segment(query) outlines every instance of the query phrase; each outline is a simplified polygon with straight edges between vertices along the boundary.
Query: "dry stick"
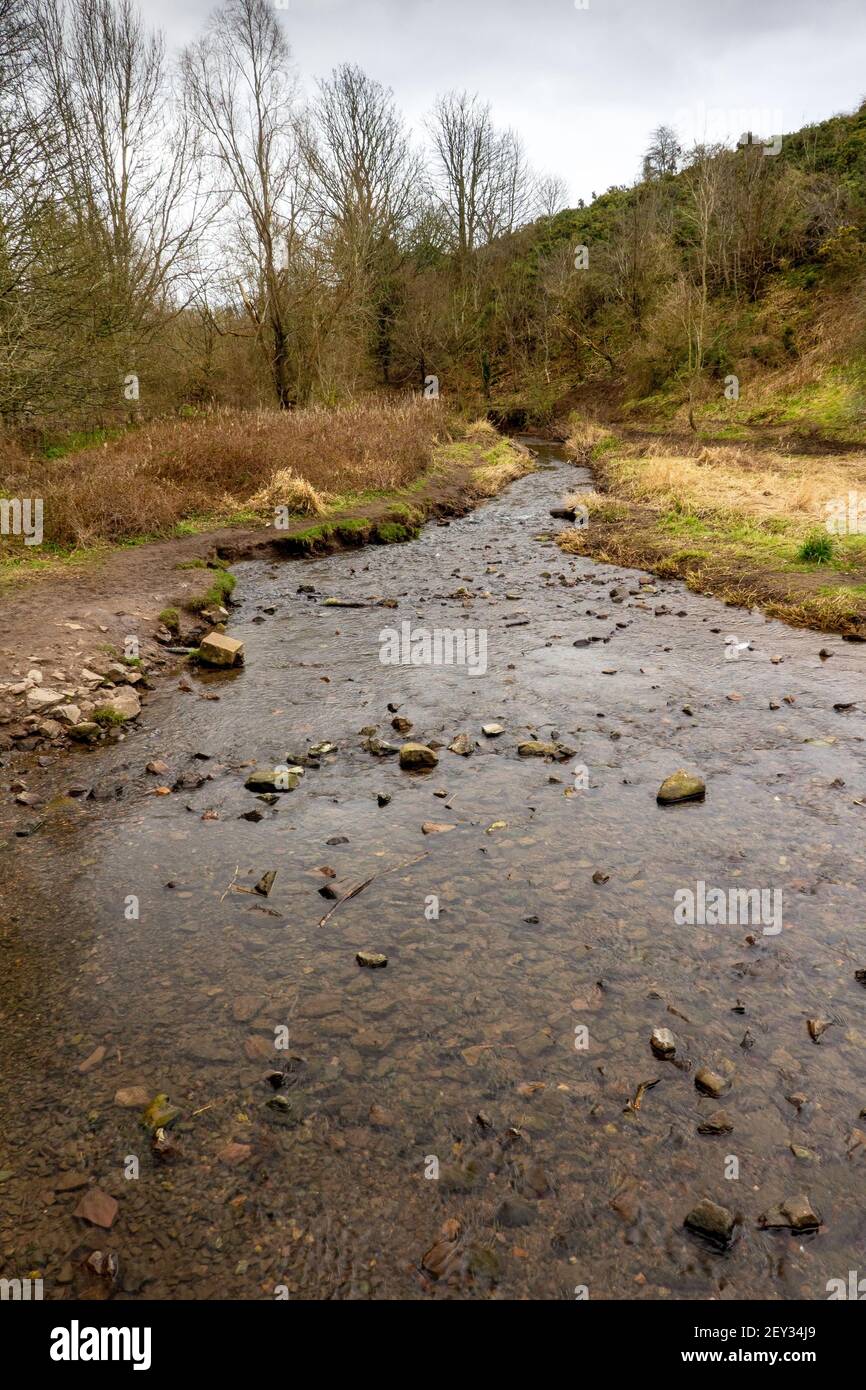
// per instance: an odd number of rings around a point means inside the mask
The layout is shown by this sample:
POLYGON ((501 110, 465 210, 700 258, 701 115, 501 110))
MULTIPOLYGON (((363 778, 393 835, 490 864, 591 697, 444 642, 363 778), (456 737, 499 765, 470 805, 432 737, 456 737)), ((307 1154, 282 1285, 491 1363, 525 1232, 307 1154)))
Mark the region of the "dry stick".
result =
POLYGON ((331 908, 318 923, 320 927, 325 925, 337 908, 350 899, 357 895, 376 878, 410 866, 428 856, 429 850, 414 858, 375 874, 354 886, 341 898, 331 908))
POLYGON ((221 896, 220 903, 222 902, 234 886, 239 872, 239 865, 236 865, 236 867, 229 884, 221 896))

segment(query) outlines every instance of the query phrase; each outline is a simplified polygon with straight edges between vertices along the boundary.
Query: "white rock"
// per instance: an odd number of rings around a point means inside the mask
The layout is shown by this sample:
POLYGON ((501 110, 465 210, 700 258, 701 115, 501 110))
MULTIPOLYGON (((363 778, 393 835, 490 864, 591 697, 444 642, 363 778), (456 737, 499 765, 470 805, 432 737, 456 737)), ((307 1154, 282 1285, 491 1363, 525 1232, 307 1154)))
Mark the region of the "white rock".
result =
POLYGON ((63 698, 62 692, 45 687, 35 687, 28 690, 26 696, 26 702, 29 709, 36 711, 43 710, 59 703, 63 698))
POLYGON ((61 706, 56 709, 53 714, 53 718, 67 725, 74 725, 81 721, 81 711, 78 706, 70 704, 71 705, 61 706))
POLYGON ((126 720, 136 718, 141 710, 141 704, 139 698, 131 688, 124 687, 115 691, 100 703, 99 708, 108 708, 126 720))
POLYGON ((35 668, 27 671, 27 680, 36 685, 42 684, 43 679, 43 674, 41 670, 35 668))

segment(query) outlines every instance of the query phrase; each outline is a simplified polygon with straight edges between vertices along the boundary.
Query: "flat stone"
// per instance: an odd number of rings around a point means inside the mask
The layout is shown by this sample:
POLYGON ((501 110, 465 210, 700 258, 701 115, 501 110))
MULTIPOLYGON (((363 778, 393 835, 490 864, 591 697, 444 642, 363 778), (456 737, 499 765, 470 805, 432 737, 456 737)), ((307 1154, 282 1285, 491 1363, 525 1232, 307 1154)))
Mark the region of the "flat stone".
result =
POLYGON ((796 1195, 785 1199, 760 1218, 760 1225, 764 1228, 783 1228, 798 1232, 816 1229, 821 1223, 822 1218, 813 1208, 808 1198, 804 1195, 796 1195))
POLYGON ((373 968, 384 968, 388 963, 388 958, 384 954, 366 951, 359 951, 356 955, 356 960, 359 966, 373 968))
POLYGON ((78 1071, 82 1074, 86 1074, 100 1064, 103 1060, 106 1054, 107 1049, 104 1045, 100 1045, 83 1061, 79 1064, 78 1071))
POLYGON ((35 712, 41 711, 60 703, 64 697, 62 692, 41 686, 27 691, 25 699, 28 709, 35 712))
POLYGON ((149 1105, 151 1097, 149 1090, 142 1086, 120 1087, 115 1093, 114 1104, 122 1108, 143 1110, 149 1105))
POLYGON ((702 1135, 719 1135, 733 1132, 733 1124, 725 1111, 719 1109, 710 1115, 698 1125, 697 1132, 702 1135))

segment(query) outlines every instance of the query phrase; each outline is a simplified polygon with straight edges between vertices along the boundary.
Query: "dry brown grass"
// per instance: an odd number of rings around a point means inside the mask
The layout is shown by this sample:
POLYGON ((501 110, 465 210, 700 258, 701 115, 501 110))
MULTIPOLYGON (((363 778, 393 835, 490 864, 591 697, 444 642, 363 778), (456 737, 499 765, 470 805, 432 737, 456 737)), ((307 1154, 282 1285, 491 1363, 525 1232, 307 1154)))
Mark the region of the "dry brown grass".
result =
POLYGON ((565 442, 565 447, 570 456, 582 464, 589 464, 593 449, 604 440, 610 437, 610 431, 591 420, 582 417, 572 412, 567 422, 568 433, 565 442))
POLYGON ((311 408, 295 412, 255 411, 219 411, 193 420, 160 422, 141 426, 115 441, 52 460, 30 458, 11 448, 4 459, 3 486, 8 495, 44 498, 45 540, 64 547, 111 543, 145 535, 168 535, 187 518, 229 519, 235 514, 284 505, 305 515, 318 512, 327 496, 397 489, 412 483, 429 468, 436 445, 461 433, 456 421, 439 402, 414 398, 397 401, 366 399, 338 409, 311 408))
POLYGON ((326 506, 326 497, 305 479, 298 477, 290 468, 278 470, 268 482, 248 499, 246 505, 255 510, 271 510, 278 507, 286 507, 290 513, 301 515, 322 515, 326 506))
POLYGON ((820 523, 826 516, 826 501, 846 496, 848 491, 866 485, 866 458, 842 456, 817 459, 761 452, 750 455, 745 449, 729 446, 696 447, 694 454, 672 453, 662 440, 649 445, 639 457, 610 454, 600 466, 606 490, 619 497, 668 511, 676 510, 703 517, 725 513, 755 518, 782 517, 803 525, 820 523))

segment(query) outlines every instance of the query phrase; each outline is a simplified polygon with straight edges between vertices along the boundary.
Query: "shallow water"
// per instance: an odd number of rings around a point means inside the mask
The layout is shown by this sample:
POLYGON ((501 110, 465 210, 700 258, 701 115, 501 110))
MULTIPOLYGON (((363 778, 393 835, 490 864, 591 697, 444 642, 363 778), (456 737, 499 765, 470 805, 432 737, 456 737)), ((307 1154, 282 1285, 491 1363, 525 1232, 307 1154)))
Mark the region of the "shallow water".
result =
POLYGON ((95 797, 52 802, 41 831, 2 850, 0 1171, 0 1273, 42 1272, 47 1298, 106 1296, 112 1286, 82 1266, 88 1248, 118 1253, 117 1297, 242 1298, 573 1298, 582 1285, 592 1298, 827 1298, 826 1281, 866 1267, 866 1147, 853 1140, 866 1100, 866 992, 853 978, 866 964, 862 904, 866 784, 863 711, 832 706, 862 701, 866 648, 792 629, 663 582, 641 596, 637 574, 566 556, 543 537, 559 527, 548 511, 587 477, 539 445, 545 467, 462 521, 428 526, 418 541, 297 563, 241 563, 231 632, 246 642, 246 669, 152 696, 137 731, 111 749, 73 755, 52 773, 57 792, 83 781, 95 797), (754 925, 676 926, 673 894, 696 884, 782 890, 784 930, 773 936, 754 925), (487 670, 382 664, 380 632, 401 623, 487 630, 487 670), (114 1105, 115 1090, 133 1085, 168 1094, 181 1111, 173 1160, 157 1162, 136 1110, 114 1105), (325 739, 337 746, 271 809, 242 787, 249 763, 280 764, 325 739), (415 775, 366 750, 363 727, 398 745, 387 703, 413 722, 411 738, 440 743, 438 768, 415 775), (739 1239, 723 1254, 683 1230, 684 1215, 705 1195, 740 1215, 739 1239), (121 1205, 109 1233, 72 1217, 82 1191, 53 1192, 64 1171, 92 1178, 121 1205), (760 1214, 802 1192, 824 1219, 814 1235, 758 1229, 760 1214), (707 801, 662 809, 654 800, 661 779, 682 765, 706 778, 707 801), (577 751, 564 763, 517 756, 518 742, 555 737, 577 751), (699 1095, 693 1073, 704 1064, 732 1078, 720 1102, 699 1095), (459 1222, 459 1237, 439 1251, 439 1280, 421 1266, 446 1221, 459 1222), (648 1043, 655 1026, 675 1032, 677 1060, 658 1061, 648 1043), (339 894, 378 874, 321 926, 329 883, 339 894), (700 1137, 696 1125, 722 1106, 734 1132, 700 1137), (290 1059, 279 1112, 264 1073, 290 1059), (384 951, 387 969, 359 969, 357 950, 384 951), (446 749, 460 731, 479 744, 469 758, 446 749), (270 897, 240 891, 275 869, 270 897), (324 608, 327 596, 370 602, 365 608, 324 608), (833 1021, 816 1045, 806 1025, 813 1017, 833 1021), (250 1147, 235 1163, 218 1156, 230 1141, 250 1147), (171 775, 147 777, 144 763, 162 756, 171 775), (150 793, 186 774, 189 785, 167 797, 150 793), (642 1082, 656 1081, 635 1111, 626 1107, 642 1082), (78 1064, 103 1045, 105 1058, 82 1075, 78 1064), (424 821, 452 823, 449 833, 422 835, 424 821), (725 658, 728 634, 753 648, 725 658), (290 1049, 275 1049, 275 1029, 286 1026, 290 1049), (506 727, 498 739, 480 733, 490 720, 506 727))

